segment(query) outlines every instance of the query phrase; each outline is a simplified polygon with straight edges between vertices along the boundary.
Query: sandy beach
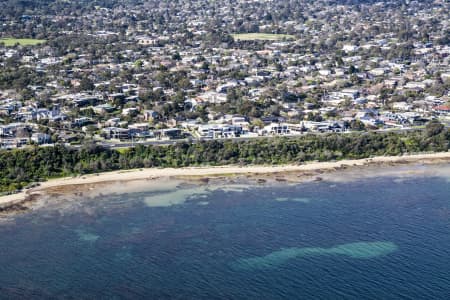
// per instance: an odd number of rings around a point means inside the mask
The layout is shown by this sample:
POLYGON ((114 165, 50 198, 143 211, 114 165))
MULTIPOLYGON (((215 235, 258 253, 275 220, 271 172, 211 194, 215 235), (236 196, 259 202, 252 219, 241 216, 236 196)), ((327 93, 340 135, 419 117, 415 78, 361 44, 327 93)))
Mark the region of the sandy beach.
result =
POLYGON ((299 165, 283 165, 271 166, 267 165, 249 166, 240 166, 232 165, 228 166, 208 167, 170 168, 157 168, 130 170, 124 170, 79 176, 54 179, 40 183, 39 186, 16 194, 0 197, 0 208, 5 208, 16 205, 28 200, 34 195, 43 193, 49 189, 68 186, 89 185, 112 182, 130 181, 161 178, 165 177, 196 178, 225 175, 263 175, 268 176, 281 173, 333 171, 343 168, 368 166, 375 165, 384 165, 414 163, 441 163, 450 162, 450 152, 438 153, 385 157, 385 156, 354 160, 345 160, 329 162, 312 162, 299 165))

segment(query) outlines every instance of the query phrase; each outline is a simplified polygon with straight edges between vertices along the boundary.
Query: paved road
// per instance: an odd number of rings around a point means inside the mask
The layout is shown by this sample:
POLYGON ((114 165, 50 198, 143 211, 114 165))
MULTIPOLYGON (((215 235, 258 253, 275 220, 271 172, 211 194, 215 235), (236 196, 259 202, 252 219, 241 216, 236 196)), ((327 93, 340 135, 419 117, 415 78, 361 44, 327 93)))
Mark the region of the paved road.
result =
MULTIPOLYGON (((127 148, 133 147, 137 145, 142 145, 146 146, 151 145, 157 145, 162 146, 167 145, 171 145, 182 142, 197 143, 203 141, 210 141, 214 139, 209 138, 195 138, 191 137, 186 139, 168 140, 147 141, 143 142, 123 142, 117 143, 111 142, 97 142, 97 144, 102 146, 106 148, 114 149, 127 148)), ((219 138, 214 140, 222 140, 244 141, 277 137, 281 136, 255 136, 256 137, 245 137, 223 138, 219 138)), ((420 129, 412 128, 400 128, 396 129, 383 130, 378 130, 375 132, 395 132, 414 131, 420 129)), ((323 133, 315 132, 313 133, 309 132, 304 134, 286 135, 282 136, 286 138, 294 138, 302 136, 309 134, 321 135, 330 134, 328 133, 323 133)), ((353 132, 344 132, 342 134, 355 133, 353 132)), ((370 132, 364 132, 364 134, 368 134, 370 132)))
MULTIPOLYGON (((110 149, 121 149, 134 147, 137 145, 150 146, 148 145, 163 146, 172 145, 183 142, 192 143, 196 143, 204 141, 212 141, 213 139, 207 138, 201 138, 189 137, 189 138, 173 140, 161 140, 126 142, 99 141, 95 141, 96 145, 102 146, 102 147, 110 149)), ((293 138, 300 137, 306 135, 320 135, 331 134, 329 133, 311 132, 307 132, 307 133, 291 135, 275 136, 262 136, 246 137, 224 138, 215 139, 216 140, 248 141, 250 140, 272 138, 276 137, 293 138)), ((399 128, 395 129, 382 129, 374 132, 399 132, 410 131, 423 130, 423 128, 399 128)), ((67 147, 75 149, 79 149, 85 147, 82 145, 67 145, 67 147)), ((340 134, 356 133, 354 132, 345 132, 340 134)), ((362 134, 368 134, 371 132, 362 132, 362 134)), ((446 127, 450 127, 448 124, 446 127)))

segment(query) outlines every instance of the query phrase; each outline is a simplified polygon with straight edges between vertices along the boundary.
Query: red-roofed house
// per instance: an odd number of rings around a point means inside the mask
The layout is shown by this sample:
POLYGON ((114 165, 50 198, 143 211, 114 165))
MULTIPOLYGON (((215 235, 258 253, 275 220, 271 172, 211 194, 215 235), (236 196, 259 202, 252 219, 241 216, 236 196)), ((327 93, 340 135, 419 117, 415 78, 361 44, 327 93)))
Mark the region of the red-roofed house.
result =
POLYGON ((450 113, 450 106, 448 105, 441 105, 433 107, 433 111, 439 114, 444 115, 449 115, 450 113))

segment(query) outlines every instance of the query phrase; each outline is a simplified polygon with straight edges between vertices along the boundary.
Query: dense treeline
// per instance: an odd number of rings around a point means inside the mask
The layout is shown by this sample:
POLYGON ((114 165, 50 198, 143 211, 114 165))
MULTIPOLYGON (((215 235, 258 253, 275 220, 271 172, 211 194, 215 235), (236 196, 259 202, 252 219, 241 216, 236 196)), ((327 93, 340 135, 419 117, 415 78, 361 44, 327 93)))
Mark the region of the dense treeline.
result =
POLYGON ((389 133, 374 133, 307 135, 296 138, 276 138, 256 139, 247 141, 217 140, 192 144, 188 143, 179 143, 168 146, 139 146, 123 151, 111 150, 93 145, 87 146, 79 150, 59 146, 43 148, 33 148, 20 150, 0 152, 0 192, 10 192, 23 188, 31 182, 41 181, 51 177, 65 176, 123 169, 150 167, 178 167, 208 165, 243 164, 273 164, 296 163, 317 160, 321 161, 345 159, 354 159, 382 155, 398 155, 406 153, 437 151, 448 151, 450 142, 450 130, 444 128, 441 124, 432 122, 428 125, 427 129, 421 132, 389 133))

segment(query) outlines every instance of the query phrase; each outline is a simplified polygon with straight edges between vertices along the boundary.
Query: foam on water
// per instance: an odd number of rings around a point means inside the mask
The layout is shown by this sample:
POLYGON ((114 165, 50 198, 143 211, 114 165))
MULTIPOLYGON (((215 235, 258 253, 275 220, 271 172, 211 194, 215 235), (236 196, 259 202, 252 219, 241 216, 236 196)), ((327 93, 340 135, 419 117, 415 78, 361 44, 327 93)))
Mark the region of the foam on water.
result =
POLYGON ((406 180, 406 178, 396 178, 392 180, 394 181, 392 182, 397 183, 404 183, 406 180))
POLYGON ((99 236, 95 234, 88 232, 82 229, 77 229, 75 231, 78 236, 79 240, 85 242, 94 242, 98 240, 99 238, 99 236))
POLYGON ((360 259, 369 259, 381 256, 387 255, 398 250, 397 245, 391 242, 381 241, 377 242, 358 242, 339 245, 329 248, 314 247, 296 248, 297 247, 287 248, 273 252, 265 256, 240 259, 233 264, 233 267, 240 269, 245 269, 249 270, 256 269, 263 269, 276 267, 285 263, 290 260, 294 259, 325 255, 343 255, 351 258, 360 259))
POLYGON ((246 190, 250 187, 249 185, 239 184, 233 184, 231 185, 219 185, 209 188, 212 190, 221 190, 225 192, 243 192, 246 190))
POLYGON ((312 200, 308 198, 300 198, 302 197, 296 198, 280 197, 278 197, 274 199, 277 200, 275 201, 282 202, 290 201, 295 202, 308 203, 312 200))
POLYGON ((351 169, 353 168, 336 173, 332 172, 327 174, 321 174, 322 180, 333 183, 347 183, 359 180, 380 177, 393 177, 396 182, 401 182, 412 178, 425 177, 441 177, 450 180, 450 164, 446 163, 444 164, 421 165, 423 164, 389 167, 370 167, 358 169, 351 169), (368 170, 372 170, 369 173, 368 170))
POLYGON ((118 251, 115 255, 115 260, 120 261, 124 261, 129 260, 133 257, 129 248, 130 247, 124 247, 118 251))

